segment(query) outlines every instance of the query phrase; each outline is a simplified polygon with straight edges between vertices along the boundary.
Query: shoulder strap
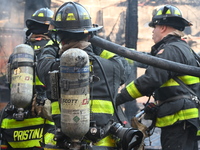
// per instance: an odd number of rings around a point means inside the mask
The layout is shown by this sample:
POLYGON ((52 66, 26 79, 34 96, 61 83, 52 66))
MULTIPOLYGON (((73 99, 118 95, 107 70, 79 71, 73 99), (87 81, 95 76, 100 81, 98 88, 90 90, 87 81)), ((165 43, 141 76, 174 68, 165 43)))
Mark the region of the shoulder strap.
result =
POLYGON ((194 103, 200 104, 200 101, 195 92, 192 90, 182 81, 176 76, 175 76, 172 78, 184 88, 188 90, 189 91, 191 95, 191 99, 194 101, 196 102, 194 103))
POLYGON ((193 91, 181 80, 176 76, 174 76, 173 79, 183 87, 187 89, 191 94, 196 95, 194 92, 195 91, 193 91))
MULTIPOLYGON (((198 67, 200 67, 200 56, 191 48, 190 48, 188 44, 184 45, 187 46, 188 46, 188 47, 192 53, 197 63, 198 67)), ((177 46, 176 42, 171 43, 169 44, 172 45, 180 49, 181 48, 177 46)))
POLYGON ((198 67, 200 67, 200 57, 197 53, 193 52, 195 51, 191 49, 192 52, 196 60, 198 67))

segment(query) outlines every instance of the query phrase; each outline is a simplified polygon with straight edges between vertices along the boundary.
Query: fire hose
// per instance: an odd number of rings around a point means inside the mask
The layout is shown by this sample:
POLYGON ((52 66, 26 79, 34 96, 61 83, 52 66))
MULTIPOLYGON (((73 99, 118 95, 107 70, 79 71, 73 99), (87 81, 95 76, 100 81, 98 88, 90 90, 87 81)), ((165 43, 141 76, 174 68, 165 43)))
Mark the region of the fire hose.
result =
POLYGON ((114 43, 99 37, 95 36, 93 36, 90 40, 91 43, 102 48, 117 54, 130 59, 146 64, 163 69, 189 75, 200 77, 200 67, 197 67, 189 65, 179 63, 160 58, 142 53, 143 52, 134 51, 130 49, 114 43))

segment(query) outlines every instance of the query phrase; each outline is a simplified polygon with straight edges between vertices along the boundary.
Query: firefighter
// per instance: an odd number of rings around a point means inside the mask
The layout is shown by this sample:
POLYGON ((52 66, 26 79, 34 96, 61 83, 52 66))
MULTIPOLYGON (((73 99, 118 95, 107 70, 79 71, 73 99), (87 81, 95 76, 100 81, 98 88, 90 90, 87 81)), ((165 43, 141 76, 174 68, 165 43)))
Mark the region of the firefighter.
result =
POLYGON ((26 22, 27 31, 26 32, 26 39, 25 43, 31 46, 35 51, 36 55, 41 51, 44 46, 48 43, 50 39, 47 33, 48 33, 48 30, 51 19, 52 21, 53 15, 54 13, 48 8, 41 8, 35 12, 31 17, 32 18, 27 19, 26 22))
MULTIPOLYGON (((130 59, 122 57, 119 57, 122 62, 124 65, 126 70, 125 73, 127 75, 127 79, 124 85, 123 84, 120 88, 124 86, 130 82, 135 79, 136 73, 136 67, 144 67, 138 63, 140 62, 136 62, 130 59)), ((131 124, 131 120, 133 116, 135 116, 139 109, 139 108, 136 101, 131 101, 133 102, 128 102, 124 104, 125 112, 124 110, 125 116, 126 118, 127 116, 127 119, 131 124)), ((93 50, 95 54, 99 55, 101 57, 106 59, 110 59, 112 57, 116 56, 117 54, 111 52, 103 49, 94 45, 91 46, 93 46, 93 50)))
MULTIPOLYGON (((127 85, 124 89, 121 90, 121 94, 117 95, 116 104, 119 105, 125 102, 134 100, 136 98, 143 96, 148 96, 153 95, 155 99, 155 103, 147 103, 144 109, 147 114, 151 114, 152 119, 155 120, 155 126, 161 128, 161 144, 163 150, 197 150, 198 148, 196 136, 199 125, 198 115, 198 105, 192 100, 190 92, 185 88, 177 83, 174 77, 178 77, 181 81, 188 85, 188 86, 199 98, 200 94, 198 90, 200 88, 199 77, 196 77, 165 70, 151 66, 148 66, 144 75, 141 76, 127 85)), ((197 63, 191 49, 186 42, 181 39, 183 35, 183 31, 186 26, 191 26, 192 24, 182 17, 182 13, 177 7, 170 5, 164 5, 157 10, 153 16, 149 26, 153 28, 153 34, 152 38, 155 44, 152 46, 151 55, 179 63, 195 66, 197 66, 197 63)))
POLYGON ((92 149, 100 149, 109 150, 116 149, 116 142, 112 135, 108 134, 108 130, 110 126, 110 122, 113 118, 115 109, 114 104, 112 100, 117 95, 119 86, 126 82, 125 70, 121 61, 117 55, 108 59, 102 58, 94 53, 92 47, 91 43, 87 41, 91 38, 93 32, 100 30, 102 26, 93 27, 91 23, 91 19, 89 14, 85 8, 78 3, 72 2, 67 2, 61 6, 55 14, 55 20, 51 22, 60 40, 61 48, 57 50, 54 46, 49 46, 45 47, 38 62, 37 68, 39 77, 42 82, 47 86, 47 97, 52 100, 52 104, 58 108, 52 110, 52 116, 55 122, 57 129, 57 133, 55 137, 58 146, 63 147, 64 142, 63 141, 64 139, 62 133, 60 119, 60 107, 57 99, 52 98, 53 92, 51 89, 50 78, 49 72, 52 72, 56 70, 59 70, 60 62, 59 60, 64 52, 71 48, 78 48, 84 50, 90 57, 90 75, 93 79, 90 83, 90 115, 91 127, 97 128, 97 134, 89 132, 85 135, 85 139, 93 143, 92 149))
MULTIPOLYGON (((1 135, 2 133, 1 142, 1 149, 5 149, 10 150, 14 149, 37 150, 43 150, 43 147, 50 148, 55 148, 55 141, 53 140, 55 129, 55 125, 51 120, 51 116, 50 112, 46 111, 46 107, 47 99, 45 93, 45 88, 41 81, 36 76, 35 81, 35 85, 32 93, 28 93, 29 89, 22 89, 25 91, 24 94, 28 94, 27 97, 31 95, 37 95, 33 98, 34 100, 29 105, 24 108, 24 111, 19 114, 18 109, 15 105, 19 102, 16 97, 12 98, 12 99, 4 109, 3 113, 1 115, 1 135)), ((8 64, 9 63, 11 67, 10 70, 20 70, 27 65, 33 70, 33 77, 35 77, 34 73, 35 71, 35 65, 25 63, 20 65, 20 63, 12 62, 20 55, 27 56, 32 56, 26 52, 28 49, 33 51, 33 60, 37 61, 40 52, 50 39, 45 33, 47 33, 50 22, 53 16, 53 12, 47 8, 41 8, 35 12, 31 17, 31 18, 26 20, 26 25, 28 29, 26 32, 26 38, 25 53, 23 55, 20 51, 19 54, 14 53, 10 56, 8 64)), ((12 90, 12 85, 15 83, 10 82, 10 87, 12 90)), ((23 46, 19 45, 15 49, 21 47, 23 50, 23 46)), ((50 110, 50 106, 48 109, 50 110)), ((23 77, 23 71, 22 74, 23 77)))

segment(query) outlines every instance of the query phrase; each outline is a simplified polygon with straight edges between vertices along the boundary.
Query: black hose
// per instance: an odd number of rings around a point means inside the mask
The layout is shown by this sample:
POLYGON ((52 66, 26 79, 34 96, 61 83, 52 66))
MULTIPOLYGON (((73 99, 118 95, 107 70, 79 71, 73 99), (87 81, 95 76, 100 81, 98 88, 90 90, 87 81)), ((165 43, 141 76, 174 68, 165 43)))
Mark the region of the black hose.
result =
POLYGON ((102 48, 117 54, 130 59, 146 64, 163 69, 179 73, 187 75, 190 75, 200 77, 200 67, 193 66, 179 63, 163 59, 140 52, 131 50, 130 49, 117 44, 111 42, 102 38, 98 37, 94 35, 90 40, 91 43, 102 48))

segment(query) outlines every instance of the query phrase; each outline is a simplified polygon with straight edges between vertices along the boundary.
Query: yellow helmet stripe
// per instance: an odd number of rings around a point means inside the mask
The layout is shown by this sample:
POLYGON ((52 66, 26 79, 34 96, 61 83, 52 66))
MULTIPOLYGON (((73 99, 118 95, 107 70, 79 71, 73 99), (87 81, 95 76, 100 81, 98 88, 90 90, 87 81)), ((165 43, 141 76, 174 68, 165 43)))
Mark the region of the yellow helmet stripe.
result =
POLYGON ((68 21, 72 20, 76 20, 76 19, 73 13, 68 13, 68 15, 66 19, 68 21))
POLYGON ((40 13, 39 12, 38 17, 44 17, 44 13, 40 13))
POLYGON ((171 14, 171 12, 169 8, 166 13, 167 14, 171 14))

